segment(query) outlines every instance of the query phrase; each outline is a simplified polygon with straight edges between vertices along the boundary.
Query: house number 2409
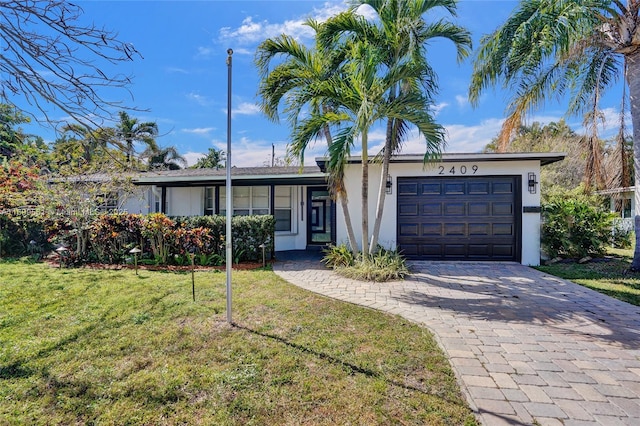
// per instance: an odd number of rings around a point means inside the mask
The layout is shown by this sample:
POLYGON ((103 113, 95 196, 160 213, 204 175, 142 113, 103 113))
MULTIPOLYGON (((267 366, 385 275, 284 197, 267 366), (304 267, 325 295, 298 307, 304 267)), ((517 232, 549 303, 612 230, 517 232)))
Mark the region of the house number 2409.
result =
POLYGON ((438 174, 441 175, 449 174, 452 175, 459 174, 463 175, 468 174, 476 174, 479 168, 477 165, 473 165, 470 167, 463 165, 458 167, 454 166, 450 168, 446 168, 445 166, 439 166, 438 169, 439 170, 438 174))

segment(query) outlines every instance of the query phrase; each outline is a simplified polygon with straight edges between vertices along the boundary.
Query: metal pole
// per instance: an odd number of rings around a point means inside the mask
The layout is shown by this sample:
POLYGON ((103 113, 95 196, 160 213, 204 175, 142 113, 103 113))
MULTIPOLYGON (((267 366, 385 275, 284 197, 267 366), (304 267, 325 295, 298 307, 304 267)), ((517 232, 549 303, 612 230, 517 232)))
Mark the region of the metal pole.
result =
POLYGON ((228 83, 228 93, 227 102, 228 106, 227 115, 227 141, 226 164, 226 290, 227 298, 226 302, 227 316, 227 322, 232 325, 232 289, 231 285, 232 263, 232 231, 231 220, 233 212, 232 201, 231 172, 232 165, 231 160, 231 99, 232 77, 232 58, 233 50, 229 48, 227 51, 228 83))

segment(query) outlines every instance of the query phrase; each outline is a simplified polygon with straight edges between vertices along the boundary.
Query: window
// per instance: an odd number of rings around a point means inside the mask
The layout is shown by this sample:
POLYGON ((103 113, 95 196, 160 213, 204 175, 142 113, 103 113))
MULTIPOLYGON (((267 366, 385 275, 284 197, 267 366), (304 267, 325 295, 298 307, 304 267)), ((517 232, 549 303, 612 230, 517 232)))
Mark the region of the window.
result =
POLYGON ((274 217, 276 222, 275 227, 275 231, 292 232, 292 216, 293 212, 292 207, 292 187, 280 187, 275 187, 274 217))
POLYGON ((628 198, 622 200, 622 217, 625 218, 631 218, 631 200, 632 199, 628 198))
MULTIPOLYGON (((269 186, 247 187, 237 186, 233 188, 233 215, 262 215, 269 214, 269 186)), ((226 187, 220 187, 220 215, 226 215, 226 187)))
POLYGON ((204 215, 215 215, 215 187, 205 187, 204 213, 204 215))

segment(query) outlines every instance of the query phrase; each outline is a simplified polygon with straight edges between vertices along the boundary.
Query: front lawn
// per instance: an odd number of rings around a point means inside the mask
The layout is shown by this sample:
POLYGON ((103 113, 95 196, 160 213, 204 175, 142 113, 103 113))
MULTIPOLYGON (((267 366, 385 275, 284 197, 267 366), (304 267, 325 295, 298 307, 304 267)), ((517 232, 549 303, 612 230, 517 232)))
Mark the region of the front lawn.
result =
POLYGON ((610 249, 608 255, 601 259, 595 259, 589 263, 581 264, 574 262, 563 262, 550 265, 541 266, 536 269, 571 281, 629 303, 640 306, 640 273, 632 273, 628 272, 633 256, 633 250, 610 249))
POLYGON ((449 364, 428 331, 398 317, 317 296, 286 283, 270 271, 233 271, 234 326, 226 325, 225 273, 196 272, 196 303, 191 300, 191 274, 140 271, 137 277, 132 270, 106 271, 83 269, 58 269, 42 264, 2 262, 0 266, 0 424, 127 424, 276 425, 385 424, 477 424, 459 390, 449 364))

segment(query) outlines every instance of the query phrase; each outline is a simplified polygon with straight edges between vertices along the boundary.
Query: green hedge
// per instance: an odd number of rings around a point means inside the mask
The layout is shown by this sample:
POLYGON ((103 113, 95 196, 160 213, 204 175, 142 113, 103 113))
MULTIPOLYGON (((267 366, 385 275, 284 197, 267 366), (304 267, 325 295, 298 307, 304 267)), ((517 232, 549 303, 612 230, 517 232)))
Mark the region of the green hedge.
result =
MULTIPOLYGON (((122 213, 110 213, 97 216, 90 224, 90 248, 81 260, 75 251, 75 235, 66 231, 60 231, 52 238, 70 248, 70 257, 77 263, 97 260, 103 263, 121 263, 131 256, 128 251, 134 247, 139 247, 143 250, 140 258, 141 262, 159 264, 190 264, 190 256, 195 254, 195 262, 199 265, 218 265, 223 263, 226 255, 226 218, 222 216, 202 216, 170 218, 160 213, 145 215, 122 213)), ((262 249, 260 245, 264 244, 267 257, 271 257, 274 247, 275 219, 268 214, 258 216, 236 216, 232 218, 232 243, 234 263, 262 260, 262 249)))

